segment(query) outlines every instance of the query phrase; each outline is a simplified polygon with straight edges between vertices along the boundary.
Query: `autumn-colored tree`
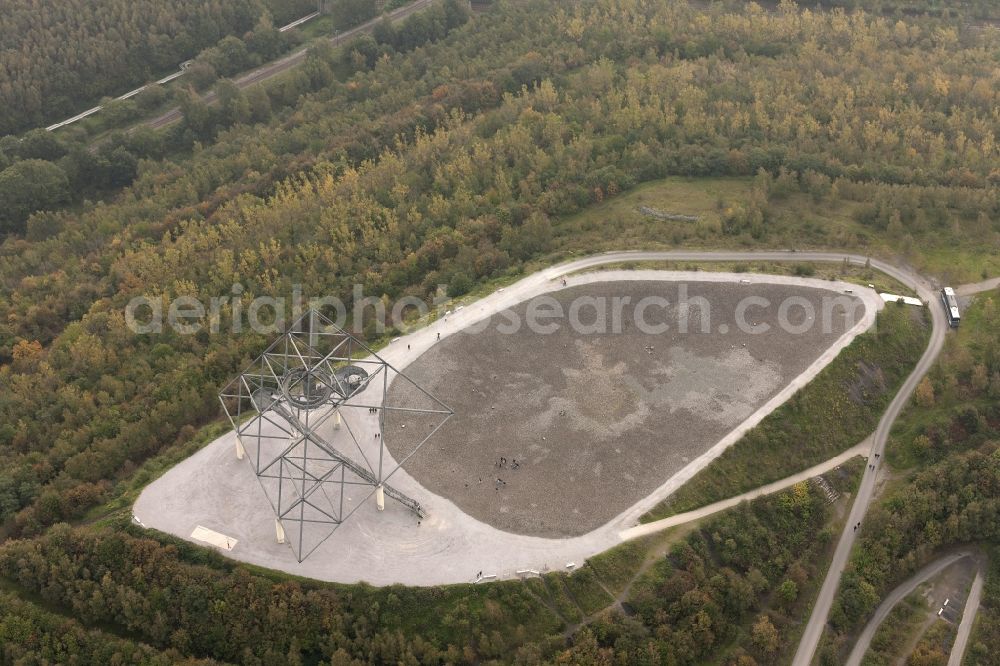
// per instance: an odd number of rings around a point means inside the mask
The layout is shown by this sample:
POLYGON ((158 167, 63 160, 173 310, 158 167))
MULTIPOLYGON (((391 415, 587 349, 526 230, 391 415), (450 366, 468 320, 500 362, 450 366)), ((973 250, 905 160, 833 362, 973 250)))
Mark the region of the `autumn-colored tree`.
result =
POLYGON ((777 630, 766 615, 759 615, 751 630, 751 637, 754 647, 762 655, 771 656, 777 651, 779 644, 779 636, 777 630))
POLYGON ((935 402, 935 393, 933 385, 930 380, 930 378, 925 376, 918 385, 915 391, 915 399, 918 405, 924 408, 928 408, 933 406, 935 402))

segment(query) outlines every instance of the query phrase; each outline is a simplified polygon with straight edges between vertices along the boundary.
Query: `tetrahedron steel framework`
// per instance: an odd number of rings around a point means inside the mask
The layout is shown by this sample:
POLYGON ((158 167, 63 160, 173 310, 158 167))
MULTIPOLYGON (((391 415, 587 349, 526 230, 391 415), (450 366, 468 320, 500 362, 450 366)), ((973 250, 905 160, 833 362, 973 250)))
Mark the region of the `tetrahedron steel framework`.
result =
POLYGON ((248 460, 274 510, 278 540, 288 542, 301 563, 374 493, 378 510, 384 509, 384 496, 391 497, 421 518, 425 513, 418 502, 385 482, 454 414, 451 409, 381 358, 372 349, 313 309, 294 322, 286 333, 273 342, 257 360, 224 388, 219 397, 237 435, 237 455, 248 460), (409 447, 395 463, 385 450, 386 419, 391 414, 395 423, 403 419, 418 430, 408 432, 409 447), (393 382, 409 383, 401 398, 390 399, 389 385, 393 382))

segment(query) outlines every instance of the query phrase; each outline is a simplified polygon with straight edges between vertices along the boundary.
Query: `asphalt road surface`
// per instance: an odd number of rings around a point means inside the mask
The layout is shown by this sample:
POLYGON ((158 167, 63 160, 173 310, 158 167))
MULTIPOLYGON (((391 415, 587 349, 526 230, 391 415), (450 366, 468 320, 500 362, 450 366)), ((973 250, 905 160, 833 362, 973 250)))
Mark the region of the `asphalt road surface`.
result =
POLYGON ((979 608, 984 582, 984 574, 982 566, 977 573, 970 590, 955 639, 949 657, 948 666, 960 666, 962 662, 977 612, 979 608))
MULTIPOLYGON (((234 80, 235 85, 241 89, 274 77, 300 64, 306 59, 309 51, 307 47, 250 72, 234 80)), ((361 34, 369 32, 384 18, 380 16, 361 25, 330 38, 332 45, 339 45, 361 34)), ((433 4, 434 0, 415 0, 415 1, 388 14, 389 19, 394 21, 402 19, 433 4)), ((179 106, 143 124, 156 130, 178 121, 183 117, 179 106)), ((214 92, 209 92, 202 98, 205 103, 213 103, 217 97, 214 92)))
MULTIPOLYGON (((897 268, 873 259, 871 265, 888 274, 916 291, 922 300, 928 303, 933 323, 933 329, 928 348, 882 417, 875 433, 869 459, 875 467, 866 469, 848 520, 836 548, 834 556, 793 660, 793 666, 807 666, 811 664, 823 632, 846 564, 858 533, 853 527, 863 520, 873 498, 877 476, 884 459, 883 455, 890 430, 918 384, 931 368, 942 348, 948 327, 942 307, 937 306, 939 301, 936 289, 922 277, 911 271, 897 268)), ((963 293, 970 294, 994 288, 994 280, 962 287, 963 293)))

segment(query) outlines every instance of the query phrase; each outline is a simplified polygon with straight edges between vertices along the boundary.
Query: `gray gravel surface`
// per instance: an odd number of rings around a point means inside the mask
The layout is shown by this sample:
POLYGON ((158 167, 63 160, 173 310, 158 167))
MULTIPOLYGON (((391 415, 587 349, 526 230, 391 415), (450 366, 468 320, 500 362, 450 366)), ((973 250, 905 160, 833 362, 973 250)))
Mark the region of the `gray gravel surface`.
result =
MULTIPOLYGON (((405 368, 405 373, 457 412, 435 439, 407 464, 406 470, 428 489, 451 500, 470 515, 505 531, 552 537, 580 535, 595 529, 646 495, 724 436, 812 363, 820 353, 845 332, 845 317, 837 311, 823 326, 823 299, 844 296, 830 291, 788 285, 686 282, 689 303, 704 297, 711 307, 705 317, 692 306, 686 334, 679 331, 678 306, 645 310, 646 322, 670 326, 663 334, 643 333, 636 324, 635 305, 647 297, 663 297, 673 304, 679 302, 679 284, 648 282, 597 283, 563 289, 554 294, 566 314, 574 302, 582 303, 577 320, 586 325, 598 323, 597 303, 607 304, 606 333, 575 332, 566 318, 553 334, 534 332, 524 325, 515 333, 507 333, 508 315, 494 315, 483 332, 479 325, 442 340, 405 368), (791 297, 806 298, 817 313, 807 333, 792 333, 778 325, 778 305, 791 297), (748 296, 767 299, 773 306, 750 308, 747 318, 752 333, 741 332, 734 322, 738 304, 748 296), (620 309, 620 333, 612 318, 614 298, 631 301, 620 309)), ((422 428, 402 428, 411 417, 401 416, 388 424, 387 442, 397 461, 410 451, 422 428)), ((790 308, 787 321, 796 326, 808 323, 803 307, 790 308)), ((404 400, 411 390, 402 382, 390 386, 390 399, 404 400)), ((524 323, 529 306, 524 302, 510 310, 524 323)))

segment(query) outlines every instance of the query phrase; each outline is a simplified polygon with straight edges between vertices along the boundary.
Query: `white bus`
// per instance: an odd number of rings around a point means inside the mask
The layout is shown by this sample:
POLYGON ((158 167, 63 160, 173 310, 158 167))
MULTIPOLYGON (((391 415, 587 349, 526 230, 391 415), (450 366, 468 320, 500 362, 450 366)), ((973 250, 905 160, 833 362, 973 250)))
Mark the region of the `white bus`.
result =
POLYGON ((960 314, 957 301, 954 290, 950 287, 946 287, 941 291, 941 296, 949 325, 953 328, 957 328, 960 323, 960 314))

